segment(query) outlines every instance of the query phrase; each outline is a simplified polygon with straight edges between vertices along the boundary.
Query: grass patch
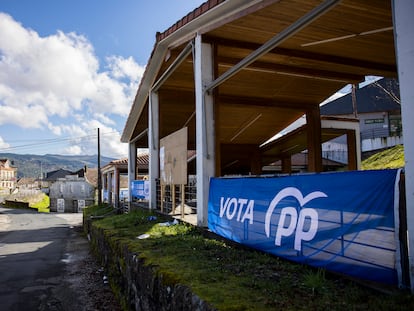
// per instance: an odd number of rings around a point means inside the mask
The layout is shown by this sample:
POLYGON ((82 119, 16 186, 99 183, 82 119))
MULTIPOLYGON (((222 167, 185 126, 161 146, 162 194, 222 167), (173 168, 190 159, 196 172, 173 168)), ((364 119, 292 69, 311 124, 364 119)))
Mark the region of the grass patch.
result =
POLYGON ((39 199, 29 203, 29 206, 32 208, 44 211, 48 209, 50 205, 50 197, 43 193, 39 199))
POLYGON ((404 145, 397 145, 397 146, 390 148, 380 152, 376 153, 363 161, 362 162, 362 169, 364 170, 387 169, 404 167, 405 163, 404 156, 404 145))
POLYGON ((102 216, 112 214, 114 211, 113 207, 110 206, 106 204, 104 204, 100 206, 96 205, 85 207, 83 210, 83 215, 85 218, 89 218, 91 216, 102 216))
MULTIPOLYGON (((94 222, 94 225, 106 231, 115 245, 126 244, 132 252, 136 252, 147 264, 155 267, 157 273, 162 274, 164 285, 184 284, 192 289, 194 293, 220 310, 376 310, 414 310, 414 297, 401 292, 394 294, 385 294, 328 274, 322 269, 316 270, 250 249, 242 247, 221 239, 207 238, 200 229, 184 223, 173 225, 164 225, 172 220, 148 210, 138 210, 127 214, 109 216, 94 222), (144 233, 147 238, 139 239, 144 233)), ((99 214, 99 207, 89 211, 99 214)))

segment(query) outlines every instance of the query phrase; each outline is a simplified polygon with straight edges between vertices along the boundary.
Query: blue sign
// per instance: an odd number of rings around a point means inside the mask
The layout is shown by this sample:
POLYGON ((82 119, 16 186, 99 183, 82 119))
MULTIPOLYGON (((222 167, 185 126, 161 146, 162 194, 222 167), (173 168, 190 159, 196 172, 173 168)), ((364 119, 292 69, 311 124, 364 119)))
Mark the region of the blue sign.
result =
POLYGON ((108 202, 109 198, 109 191, 107 190, 103 190, 103 200, 104 202, 108 202))
POLYGON ((120 191, 120 195, 119 193, 120 200, 128 200, 129 193, 129 189, 127 188, 121 188, 120 191))
POLYGON ((380 171, 362 171, 313 174, 266 178, 211 178, 208 210, 208 226, 214 232, 226 238, 287 259, 373 281, 394 285, 398 283, 396 264, 397 243, 395 239, 394 210, 398 205, 398 189, 395 182, 399 180, 399 170, 384 170, 380 171))
POLYGON ((132 197, 138 199, 142 199, 149 200, 149 181, 147 180, 135 180, 131 182, 131 193, 132 197))

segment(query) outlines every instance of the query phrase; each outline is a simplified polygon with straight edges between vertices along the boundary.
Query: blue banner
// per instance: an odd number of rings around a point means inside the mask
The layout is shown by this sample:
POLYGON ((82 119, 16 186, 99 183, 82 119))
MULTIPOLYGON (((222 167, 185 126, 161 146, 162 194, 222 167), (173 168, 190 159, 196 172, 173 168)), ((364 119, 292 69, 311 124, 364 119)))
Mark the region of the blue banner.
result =
POLYGON ((208 211, 208 226, 214 232, 226 238, 287 259, 368 280, 395 285, 399 282, 395 266, 397 245, 395 236, 394 209, 398 201, 398 189, 395 182, 399 177, 399 170, 382 170, 380 171, 360 171, 299 175, 283 177, 259 178, 211 178, 208 211))
POLYGON ((121 188, 119 194, 119 199, 124 201, 128 200, 129 193, 129 189, 127 188, 121 188))
POLYGON ((149 181, 145 180, 135 180, 131 182, 131 193, 133 198, 140 199, 149 200, 149 181))
POLYGON ((107 190, 103 190, 103 200, 104 202, 108 202, 109 198, 109 191, 107 190))

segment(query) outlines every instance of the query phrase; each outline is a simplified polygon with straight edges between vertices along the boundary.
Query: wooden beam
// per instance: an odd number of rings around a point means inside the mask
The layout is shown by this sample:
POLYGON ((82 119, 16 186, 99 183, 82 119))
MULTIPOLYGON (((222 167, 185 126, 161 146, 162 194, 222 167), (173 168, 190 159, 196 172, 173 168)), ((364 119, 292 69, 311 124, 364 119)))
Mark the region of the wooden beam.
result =
MULTIPOLYGON (((274 55, 285 56, 291 58, 295 58, 299 60, 316 62, 333 65, 336 64, 359 68, 365 71, 381 73, 386 76, 393 77, 397 75, 397 68, 395 64, 386 64, 346 57, 322 54, 313 52, 276 47, 267 54, 274 55)), ((238 48, 248 50, 255 50, 262 45, 249 42, 221 38, 210 36, 204 40, 208 42, 214 42, 223 47, 227 47, 238 48)))
POLYGON ((306 114, 307 124, 307 138, 308 160, 308 172, 320 172, 323 170, 322 163, 321 138, 321 128, 320 113, 319 106, 315 106, 313 109, 309 109, 306 114))
POLYGON ((317 6, 294 22, 290 24, 284 29, 253 51, 213 81, 205 86, 205 91, 209 92, 211 91, 236 74, 243 68, 258 60, 262 56, 268 53, 289 38, 290 38, 323 15, 338 4, 341 0, 326 0, 317 6))
MULTIPOLYGON (((271 62, 257 61, 246 67, 251 70, 256 70, 266 72, 279 74, 284 75, 296 76, 306 78, 322 80, 334 81, 348 83, 358 83, 365 80, 365 76, 364 75, 348 73, 331 70, 322 70, 313 68, 309 68, 287 65, 271 62)), ((221 57, 219 61, 220 65, 230 67, 237 63, 238 59, 230 57, 221 57)))
POLYGON ((290 99, 271 99, 251 97, 237 96, 218 95, 217 100, 219 101, 220 105, 224 105, 238 107, 252 106, 261 107, 271 107, 284 108, 294 110, 300 110, 304 112, 311 106, 318 105, 311 102, 307 102, 303 100, 299 101, 294 101, 290 99))

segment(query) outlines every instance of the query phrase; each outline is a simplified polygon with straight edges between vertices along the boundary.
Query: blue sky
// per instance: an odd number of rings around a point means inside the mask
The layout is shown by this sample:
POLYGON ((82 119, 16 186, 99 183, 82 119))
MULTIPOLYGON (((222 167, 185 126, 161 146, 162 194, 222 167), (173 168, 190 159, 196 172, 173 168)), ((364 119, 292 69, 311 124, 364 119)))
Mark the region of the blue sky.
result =
POLYGON ((165 30, 206 0, 153 0, 149 1, 135 0, 0 0, 0 153, 6 152, 32 154, 96 154, 96 134, 99 127, 101 135, 101 151, 103 155, 117 158, 126 157, 128 145, 120 143, 120 137, 141 77, 154 45, 156 32, 165 30))

